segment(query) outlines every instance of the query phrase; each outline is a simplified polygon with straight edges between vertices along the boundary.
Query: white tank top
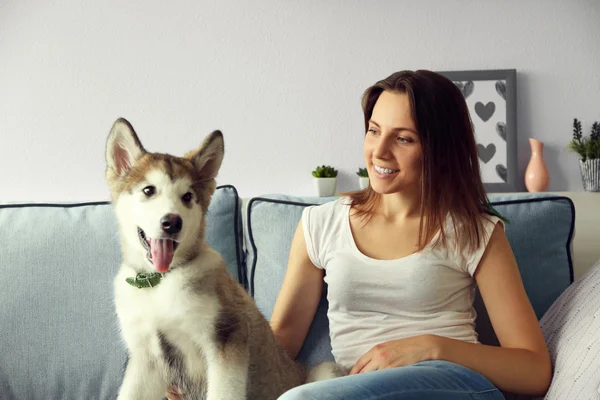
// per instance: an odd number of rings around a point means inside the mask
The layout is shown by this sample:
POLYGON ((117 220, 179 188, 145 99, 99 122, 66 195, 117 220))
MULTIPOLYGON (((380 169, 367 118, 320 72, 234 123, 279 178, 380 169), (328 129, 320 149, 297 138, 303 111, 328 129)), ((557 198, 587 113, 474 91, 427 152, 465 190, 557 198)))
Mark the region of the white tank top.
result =
MULTIPOLYGON (((302 216, 303 229, 309 257, 315 266, 324 270, 328 290, 330 337, 335 360, 350 369, 360 357, 378 343, 424 334, 433 334, 470 342, 479 343, 475 328, 476 313, 473 307, 475 288, 474 273, 496 223, 503 221, 494 215, 484 220, 485 233, 483 244, 479 250, 469 254, 443 250, 441 246, 428 246, 423 250, 396 260, 376 260, 365 255, 356 247, 350 227, 350 205, 348 197, 341 198, 322 205, 305 207, 302 216)), ((449 228, 446 235, 451 242, 455 238, 449 228)))

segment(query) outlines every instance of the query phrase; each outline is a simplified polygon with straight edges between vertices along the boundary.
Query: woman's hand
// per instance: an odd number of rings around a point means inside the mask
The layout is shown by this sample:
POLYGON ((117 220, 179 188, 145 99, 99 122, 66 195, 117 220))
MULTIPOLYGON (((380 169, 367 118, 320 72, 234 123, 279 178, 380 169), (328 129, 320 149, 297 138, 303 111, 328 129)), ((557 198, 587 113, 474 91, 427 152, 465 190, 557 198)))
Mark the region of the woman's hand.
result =
POLYGON ((361 357, 350 371, 350 375, 412 364, 427 360, 438 359, 440 343, 435 335, 420 335, 418 336, 395 340, 379 344, 375 346, 361 357))

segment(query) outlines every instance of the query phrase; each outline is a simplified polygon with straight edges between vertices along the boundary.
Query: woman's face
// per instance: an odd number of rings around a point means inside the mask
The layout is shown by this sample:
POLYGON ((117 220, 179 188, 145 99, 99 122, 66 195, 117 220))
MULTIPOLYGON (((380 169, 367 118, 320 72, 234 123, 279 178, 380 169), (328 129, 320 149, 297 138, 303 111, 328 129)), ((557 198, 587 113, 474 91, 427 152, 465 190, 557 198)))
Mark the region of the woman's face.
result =
POLYGON ((403 93, 384 91, 379 97, 374 107, 364 142, 364 156, 370 180, 370 184, 374 191, 380 194, 387 194, 400 192, 418 187, 421 179, 422 147, 411 114, 411 110, 408 96, 403 93))

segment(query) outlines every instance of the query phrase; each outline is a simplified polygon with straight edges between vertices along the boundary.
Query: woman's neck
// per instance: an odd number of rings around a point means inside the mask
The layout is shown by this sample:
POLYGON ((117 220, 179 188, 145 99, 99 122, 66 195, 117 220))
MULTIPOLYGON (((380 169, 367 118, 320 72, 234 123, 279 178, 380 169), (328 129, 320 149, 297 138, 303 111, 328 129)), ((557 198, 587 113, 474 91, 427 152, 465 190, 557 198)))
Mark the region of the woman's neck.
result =
POLYGON ((394 223, 402 222, 408 219, 420 216, 421 200, 421 195, 419 189, 415 190, 408 190, 396 193, 381 195, 375 210, 375 214, 387 221, 394 223))

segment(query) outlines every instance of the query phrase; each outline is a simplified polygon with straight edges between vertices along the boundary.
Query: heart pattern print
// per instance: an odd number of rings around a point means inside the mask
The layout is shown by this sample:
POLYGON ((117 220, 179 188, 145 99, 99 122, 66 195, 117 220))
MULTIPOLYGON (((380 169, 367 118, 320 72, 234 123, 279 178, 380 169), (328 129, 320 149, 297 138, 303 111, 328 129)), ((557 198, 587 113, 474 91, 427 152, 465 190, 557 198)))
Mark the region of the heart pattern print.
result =
POLYGON ((453 81, 465 98, 473 124, 475 135, 482 179, 484 183, 507 183, 507 151, 506 118, 507 113, 506 100, 506 81, 499 80, 497 81, 453 81))

